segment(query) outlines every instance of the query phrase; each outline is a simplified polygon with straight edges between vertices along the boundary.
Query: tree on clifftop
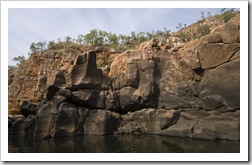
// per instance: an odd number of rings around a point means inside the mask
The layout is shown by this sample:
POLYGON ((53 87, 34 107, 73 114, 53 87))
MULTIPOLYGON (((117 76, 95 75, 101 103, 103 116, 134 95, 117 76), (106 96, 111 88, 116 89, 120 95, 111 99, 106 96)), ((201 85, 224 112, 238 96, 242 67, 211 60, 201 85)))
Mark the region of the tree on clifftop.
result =
POLYGON ((22 56, 15 57, 11 60, 21 63, 25 60, 25 57, 22 55, 22 56))
POLYGON ((24 56, 22 55, 23 56, 14 57, 12 60, 16 62, 18 63, 16 65, 18 66, 24 62, 26 60, 24 56))
POLYGON ((30 46, 30 49, 32 53, 36 52, 37 50, 37 49, 36 45, 33 41, 30 46))

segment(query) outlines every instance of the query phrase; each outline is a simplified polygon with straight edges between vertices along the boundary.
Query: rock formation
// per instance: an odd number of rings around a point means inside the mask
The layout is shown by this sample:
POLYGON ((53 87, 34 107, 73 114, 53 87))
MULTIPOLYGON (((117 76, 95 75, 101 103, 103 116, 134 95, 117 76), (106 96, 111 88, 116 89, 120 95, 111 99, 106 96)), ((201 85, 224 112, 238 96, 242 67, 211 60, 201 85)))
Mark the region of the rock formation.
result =
POLYGON ((217 30, 213 29, 210 33, 196 40, 174 46, 170 45, 163 45, 160 38, 155 38, 150 41, 141 44, 137 50, 128 50, 116 56, 111 64, 109 73, 105 74, 101 69, 97 68, 96 58, 97 52, 93 51, 84 51, 71 58, 70 62, 63 65, 60 69, 41 76, 38 85, 44 95, 36 106, 25 100, 21 105, 20 110, 26 119, 15 122, 12 128, 12 133, 27 133, 46 138, 52 137, 69 136, 88 134, 102 135, 111 134, 144 133, 215 140, 219 139, 236 140, 240 139, 240 72, 240 63, 239 14, 217 30))

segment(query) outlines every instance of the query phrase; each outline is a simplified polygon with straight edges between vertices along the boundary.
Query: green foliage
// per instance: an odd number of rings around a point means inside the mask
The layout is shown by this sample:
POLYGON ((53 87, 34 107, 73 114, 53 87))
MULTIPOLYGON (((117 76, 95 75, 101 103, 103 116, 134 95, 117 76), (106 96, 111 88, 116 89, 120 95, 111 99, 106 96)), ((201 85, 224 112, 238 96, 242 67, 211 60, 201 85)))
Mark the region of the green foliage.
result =
POLYGON ((32 42, 30 46, 30 51, 33 53, 38 51, 42 51, 45 50, 46 46, 45 48, 46 44, 46 42, 44 41, 45 42, 40 42, 36 43, 32 42))
POLYGON ((30 46, 31 53, 32 52, 36 52, 37 48, 36 49, 36 45, 33 41, 30 46))
POLYGON ((179 29, 177 30, 182 29, 182 23, 178 23, 178 26, 177 24, 176 29, 179 29))
POLYGON ((8 66, 8 73, 14 73, 12 72, 16 71, 17 67, 15 66, 8 66))
POLYGON ((47 47, 47 50, 56 50, 70 48, 74 48, 79 49, 77 48, 81 45, 100 46, 108 46, 113 49, 117 51, 124 51, 128 49, 135 48, 141 43, 156 37, 161 36, 168 38, 169 36, 170 31, 165 28, 162 30, 158 30, 150 32, 144 33, 146 32, 141 32, 137 33, 133 31, 128 35, 119 34, 104 31, 95 29, 89 31, 89 33, 85 34, 79 34, 77 38, 77 39, 72 38, 68 36, 66 36, 63 41, 60 37, 56 40, 58 41, 49 41, 47 45, 46 46, 46 42, 42 42, 34 43, 34 42, 30 45, 30 49, 32 53, 39 51, 45 50, 47 47))
POLYGON ((223 20, 225 23, 227 22, 236 15, 237 15, 238 12, 233 9, 226 10, 228 9, 224 8, 222 9, 221 10, 222 13, 219 17, 219 19, 223 20))
POLYGON ((12 60, 16 62, 23 63, 21 62, 25 61, 25 57, 22 55, 23 56, 14 57, 12 60))
POLYGON ((120 34, 118 35, 114 33, 99 30, 95 29, 91 30, 88 34, 84 35, 78 35, 77 41, 79 44, 81 43, 89 45, 98 46, 109 46, 115 49, 116 50, 123 50, 136 47, 141 43, 151 39, 155 37, 160 36, 168 37, 170 32, 171 31, 164 28, 164 31, 160 30, 154 31, 153 29, 152 33, 146 32, 148 33, 142 32, 137 33, 133 31, 128 35, 124 35, 120 34))
MULTIPOLYGON (((119 44, 119 39, 116 34, 108 33, 107 32, 107 36, 108 44, 111 45, 115 46, 119 44)), ((105 42, 106 44, 106 41, 105 42)))
POLYGON ((201 13, 201 18, 202 20, 205 19, 205 15, 203 10, 201 13))
POLYGON ((99 64, 98 62, 97 65, 98 68, 103 68, 107 66, 111 66, 111 65, 113 61, 113 59, 107 57, 107 56, 104 56, 100 57, 101 62, 100 60, 99 64))
POLYGON ((208 17, 211 17, 211 15, 212 17, 211 12, 209 12, 207 13, 208 17))
POLYGON ((198 27, 197 32, 201 35, 199 36, 203 36, 210 33, 210 26, 207 24, 203 25, 202 25, 198 27))
POLYGON ((57 49, 56 43, 54 41, 53 39, 53 41, 49 41, 48 45, 47 46, 49 50, 53 50, 57 49))
POLYGON ((20 64, 24 63, 26 60, 24 56, 22 55, 23 56, 14 57, 12 60, 18 63, 16 65, 17 67, 20 66, 20 64))
POLYGON ((84 43, 84 36, 81 34, 79 34, 77 39, 76 40, 77 44, 78 42, 80 46, 82 44, 84 43))
POLYGON ((190 35, 186 33, 181 32, 180 34, 179 32, 179 37, 183 42, 187 42, 190 38, 190 35))
POLYGON ((69 43, 68 44, 72 42, 72 38, 68 36, 66 37, 65 38, 65 43, 69 43))

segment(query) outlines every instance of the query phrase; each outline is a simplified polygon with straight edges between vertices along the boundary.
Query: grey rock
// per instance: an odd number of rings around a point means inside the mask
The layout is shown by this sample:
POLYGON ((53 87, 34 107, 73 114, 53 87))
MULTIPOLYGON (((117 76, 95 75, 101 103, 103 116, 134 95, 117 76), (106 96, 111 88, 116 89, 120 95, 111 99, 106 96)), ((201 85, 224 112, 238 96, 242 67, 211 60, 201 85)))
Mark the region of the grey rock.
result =
POLYGON ((18 120, 20 121, 16 121, 13 125, 11 130, 11 134, 24 134, 25 132, 25 121, 23 120, 18 120))
POLYGON ((82 55, 79 55, 76 59, 74 65, 70 66, 66 74, 66 81, 68 85, 68 88, 72 90, 87 89, 99 89, 99 90, 108 88, 109 80, 105 75, 103 75, 101 70, 97 69, 96 60, 96 53, 91 51, 88 52, 82 55))
POLYGON ((52 117, 53 103, 49 102, 48 103, 43 105, 38 111, 37 115, 36 116, 36 123, 34 132, 34 136, 45 137, 50 135, 50 131, 52 123, 52 117))
POLYGON ((219 106, 225 106, 230 107, 236 109, 240 107, 240 61, 238 60, 234 60, 230 62, 219 67, 205 72, 204 76, 200 84, 199 85, 200 97, 205 105, 206 108, 212 110, 218 107, 219 106))
POLYGON ((73 94, 72 100, 78 105, 80 105, 94 109, 105 109, 105 98, 106 100, 105 92, 103 90, 89 89, 80 89, 82 90, 78 90, 71 93, 73 94))
POLYGON ((224 29, 221 33, 222 39, 224 44, 225 43, 239 43, 240 41, 240 21, 238 17, 237 19, 237 15, 233 20, 231 20, 224 25, 224 29))
POLYGON ((195 111, 191 111, 181 112, 179 118, 175 124, 171 126, 166 129, 154 132, 156 134, 173 136, 182 137, 187 137, 200 139, 215 140, 219 139, 232 140, 239 140, 240 138, 240 130, 239 117, 237 114, 236 118, 229 116, 231 114, 223 113, 216 115, 209 113, 211 112, 203 111, 195 111))
POLYGON ((54 124, 51 133, 53 138, 54 137, 70 136, 74 136, 78 135, 77 127, 78 121, 78 116, 77 107, 73 104, 66 102, 62 102, 64 103, 61 103, 58 109, 58 115, 54 117, 54 124))
POLYGON ((174 124, 177 120, 180 112, 175 110, 171 110, 153 109, 143 109, 135 112, 131 112, 127 114, 122 116, 121 127, 119 127, 117 132, 116 133, 116 134, 125 133, 132 133, 136 132, 147 133, 153 133, 157 131, 163 130, 169 127, 174 124))
POLYGON ((136 90, 135 88, 129 87, 125 87, 121 89, 120 89, 119 93, 119 97, 121 109, 123 111, 133 111, 141 109, 141 96, 137 95, 134 95, 134 93, 136 90))
POLYGON ((108 111, 102 110, 88 110, 86 114, 86 118, 84 124, 84 134, 89 134, 101 135, 112 134, 116 131, 119 124, 119 114, 108 111))
POLYGON ((29 116, 31 114, 35 115, 37 112, 37 106, 29 101, 30 100, 21 100, 20 103, 20 108, 19 108, 22 115, 25 117, 29 116))
POLYGON ((47 100, 52 100, 53 96, 61 89, 65 88, 66 86, 66 82, 64 73, 61 71, 54 71, 52 74, 48 75, 47 80, 47 95, 46 93, 47 97, 47 100))

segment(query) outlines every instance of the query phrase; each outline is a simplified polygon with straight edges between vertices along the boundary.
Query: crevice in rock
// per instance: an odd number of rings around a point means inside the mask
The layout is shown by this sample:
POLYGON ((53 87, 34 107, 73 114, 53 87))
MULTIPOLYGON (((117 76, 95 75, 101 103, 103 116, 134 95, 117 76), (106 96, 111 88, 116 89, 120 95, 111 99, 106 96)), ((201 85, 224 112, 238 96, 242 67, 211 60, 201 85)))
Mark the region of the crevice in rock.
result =
POLYGON ((231 60, 228 60, 225 62, 221 64, 214 67, 212 67, 204 70, 208 70, 215 69, 224 65, 230 62, 240 58, 241 57, 238 57, 231 60))
POLYGON ((172 118, 170 123, 169 123, 160 130, 162 130, 166 129, 172 126, 173 125, 177 124, 177 120, 178 121, 180 117, 180 113, 182 112, 178 111, 177 111, 172 118))
POLYGON ((194 132, 194 127, 192 127, 191 130, 191 136, 194 132))
POLYGON ((229 58, 228 61, 231 61, 240 57, 239 57, 232 59, 233 56, 236 54, 236 52, 240 51, 240 48, 234 51, 232 54, 229 58), (231 60, 232 59, 232 60, 231 60))
POLYGON ((205 76, 204 75, 205 70, 203 68, 199 67, 191 70, 193 70, 193 71, 201 77, 205 76))

